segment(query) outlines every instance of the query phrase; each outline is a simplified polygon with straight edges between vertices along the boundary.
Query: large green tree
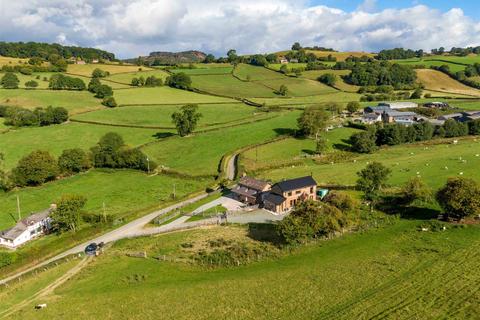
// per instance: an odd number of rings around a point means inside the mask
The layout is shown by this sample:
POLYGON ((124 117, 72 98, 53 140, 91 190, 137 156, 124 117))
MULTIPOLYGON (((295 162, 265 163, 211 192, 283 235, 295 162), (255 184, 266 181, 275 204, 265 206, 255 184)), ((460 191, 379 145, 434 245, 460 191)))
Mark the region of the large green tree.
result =
POLYGON ((78 228, 80 223, 81 211, 85 205, 87 200, 84 196, 78 195, 64 195, 56 203, 57 207, 56 208, 51 215, 53 222, 54 228, 59 232, 71 231, 76 232, 78 228))
POLYGON ((371 210, 373 210, 375 205, 379 198, 382 190, 385 186, 392 171, 381 163, 377 162, 373 162, 368 164, 366 168, 357 173, 359 178, 357 181, 357 188, 363 192, 366 200, 370 201, 371 205, 371 210))
POLYGON ((17 76, 13 73, 12 72, 8 72, 1 78, 0 83, 4 89, 17 89, 19 84, 19 80, 17 76))
POLYGON ((91 167, 91 163, 89 157, 86 152, 78 148, 68 149, 63 151, 58 160, 59 169, 60 169, 62 173, 67 174, 72 174, 84 171, 91 167))
POLYGON ((166 84, 170 86, 175 88, 187 90, 191 88, 192 81, 189 75, 186 74, 182 72, 178 73, 176 73, 166 78, 166 84))
POLYGON ((198 112, 198 105, 193 104, 189 104, 181 107, 180 112, 176 112, 172 114, 172 121, 175 125, 177 129, 178 134, 183 137, 188 135, 192 133, 195 129, 199 120, 202 116, 202 114, 198 112))
POLYGON ((475 180, 467 178, 450 178, 444 187, 437 191, 436 195, 436 199, 442 208, 447 217, 459 220, 476 214, 480 214, 480 185, 475 180))
POLYGON ((325 131, 330 117, 323 107, 319 106, 310 106, 305 109, 302 114, 297 120, 298 126, 300 130, 303 135, 308 136, 315 137, 316 141, 318 139, 318 135, 322 132, 325 131))
POLYGON ((32 152, 20 160, 17 165, 12 171, 12 176, 13 180, 17 186, 39 185, 50 180, 55 179, 59 171, 56 159, 46 151, 37 150, 32 152))

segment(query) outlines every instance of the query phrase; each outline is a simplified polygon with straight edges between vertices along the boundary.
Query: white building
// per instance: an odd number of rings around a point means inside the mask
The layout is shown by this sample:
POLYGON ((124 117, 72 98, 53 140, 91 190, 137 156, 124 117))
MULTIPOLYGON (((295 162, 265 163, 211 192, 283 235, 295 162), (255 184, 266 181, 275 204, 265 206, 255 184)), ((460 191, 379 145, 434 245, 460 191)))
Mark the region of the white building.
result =
POLYGON ((44 211, 33 214, 28 217, 21 220, 17 222, 15 226, 11 228, 6 230, 0 231, 0 245, 2 245, 11 248, 15 248, 43 234, 51 228, 51 219, 49 216, 52 209, 49 209, 44 211))
POLYGON ((418 106, 418 104, 413 102, 389 102, 387 103, 379 103, 378 106, 385 106, 390 108, 391 109, 410 109, 417 108, 418 106))
POLYGON ((361 119, 361 122, 365 124, 373 124, 377 122, 381 122, 382 120, 382 115, 377 113, 364 113, 361 119))

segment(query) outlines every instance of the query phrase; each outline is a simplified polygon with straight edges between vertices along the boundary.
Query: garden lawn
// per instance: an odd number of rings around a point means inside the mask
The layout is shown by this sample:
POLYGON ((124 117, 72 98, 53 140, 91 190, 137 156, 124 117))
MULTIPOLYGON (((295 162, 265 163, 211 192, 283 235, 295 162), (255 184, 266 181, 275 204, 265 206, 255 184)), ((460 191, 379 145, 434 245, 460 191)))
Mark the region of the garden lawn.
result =
POLYGON ((457 145, 452 144, 453 139, 441 140, 433 140, 431 144, 415 144, 386 147, 372 154, 359 155, 354 158, 345 161, 332 164, 317 164, 305 163, 305 165, 262 172, 260 176, 276 181, 286 178, 290 178, 305 175, 312 173, 319 184, 337 184, 354 185, 358 177, 356 173, 366 167, 368 163, 375 161, 380 162, 393 171, 388 183, 393 186, 400 186, 410 179, 418 175, 429 185, 434 188, 438 188, 444 184, 449 177, 457 177, 461 176, 475 179, 480 182, 480 172, 478 168, 480 164, 480 139, 470 137, 459 140, 457 145))
POLYGON ((164 86, 165 87, 147 88, 137 88, 118 90, 114 91, 114 96, 118 104, 123 105, 141 105, 170 104, 172 105, 177 104, 200 103, 224 103, 235 102, 228 98, 218 97, 196 93, 184 90, 176 89, 164 86))
MULTIPOLYGON (((132 106, 108 109, 87 113, 74 117, 74 119, 86 121, 92 121, 104 123, 126 125, 162 127, 175 128, 172 122, 171 115, 175 112, 180 111, 181 106, 159 105, 161 106, 132 106)), ((202 115, 198 124, 198 129, 204 129, 216 125, 252 118, 263 113, 257 111, 255 107, 249 106, 239 103, 233 104, 214 104, 210 105, 206 104, 199 105, 199 111, 202 115)))
POLYGON ((49 90, 37 90, 15 89, 0 89, 0 104, 5 105, 19 106, 27 108, 44 107, 50 106, 66 108, 70 114, 74 114, 97 109, 104 108, 101 104, 101 100, 95 98, 90 92, 84 91, 49 90))
POLYGON ((201 75, 192 77, 192 85, 193 87, 209 93, 233 97, 243 97, 247 98, 254 97, 273 97, 278 96, 274 93, 274 89, 266 87, 260 83, 250 81, 250 82, 238 80, 229 74, 224 75, 201 75))
POLYGON ((196 176, 201 175, 216 175, 220 161, 225 154, 236 150, 246 146, 252 145, 275 138, 283 133, 291 133, 296 127, 296 119, 299 115, 299 112, 290 112, 288 113, 281 113, 276 117, 271 119, 244 125, 203 133, 196 134, 186 137, 181 137, 177 136, 145 146, 141 149, 159 164, 171 169, 196 176))
POLYGON ((229 239, 251 243, 246 231, 242 234, 233 227, 222 227, 169 234, 156 237, 120 241, 93 262, 79 274, 56 290, 55 295, 37 302, 48 302, 48 308, 38 311, 29 306, 11 318, 16 319, 59 319, 74 314, 76 319, 96 319, 108 317, 114 319, 150 319, 161 315, 162 319, 358 319, 371 319, 380 316, 391 319, 436 319, 443 318, 472 319, 477 318, 480 298, 478 287, 480 276, 478 265, 480 246, 480 234, 478 226, 459 228, 448 226, 445 232, 418 232, 421 221, 398 221, 392 226, 355 234, 347 234, 342 237, 294 249, 284 256, 239 267, 208 269, 180 262, 160 262, 152 257, 165 256, 182 258, 189 249, 182 249, 182 244, 200 245, 210 240, 229 239), (150 258, 144 259, 126 257, 127 252, 136 252, 142 247, 150 258))
POLYGON ((96 169, 64 179, 52 182, 33 188, 23 188, 16 192, 0 193, 0 231, 15 224, 10 214, 17 218, 16 196, 19 196, 23 218, 30 213, 46 209, 64 194, 77 194, 85 196, 88 200, 85 209, 90 212, 97 213, 103 213, 103 203, 105 203, 106 214, 119 218, 124 218, 136 211, 151 207, 152 212, 165 202, 171 200, 171 195, 175 186, 176 197, 180 198, 194 192, 202 191, 210 181, 198 179, 192 180, 174 178, 164 175, 148 176, 145 172, 130 170, 108 170, 96 169))
POLYGON ((162 130, 146 129, 137 129, 76 123, 69 123, 67 124, 55 125, 44 127, 26 127, 10 131, 1 135, 0 144, 0 152, 4 153, 5 157, 5 165, 9 169, 15 166, 20 158, 35 150, 44 150, 48 151, 55 156, 59 156, 64 149, 77 148, 81 148, 87 150, 94 146, 104 134, 111 132, 115 132, 121 135, 124 139, 126 143, 132 146, 136 146, 156 140, 156 135, 162 130))

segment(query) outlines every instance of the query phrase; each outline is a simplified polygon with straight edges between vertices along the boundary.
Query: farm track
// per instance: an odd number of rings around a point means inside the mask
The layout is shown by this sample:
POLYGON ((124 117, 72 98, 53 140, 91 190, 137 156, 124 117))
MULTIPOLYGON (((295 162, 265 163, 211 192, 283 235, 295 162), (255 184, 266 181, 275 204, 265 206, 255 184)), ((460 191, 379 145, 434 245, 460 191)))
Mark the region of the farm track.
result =
POLYGON ((469 271, 478 268, 480 241, 478 241, 467 248, 446 255, 440 254, 437 258, 422 262, 404 273, 400 276, 362 295, 353 298, 348 302, 329 312, 321 314, 321 318, 330 319, 358 319, 362 318, 375 319, 393 318, 398 319, 420 319, 428 313, 442 315, 442 311, 452 309, 457 310, 475 295, 478 295, 480 276, 472 275, 467 276, 469 271), (411 313, 410 310, 425 310, 425 314, 411 313), (415 296, 408 296, 412 292, 416 292, 415 296), (449 301, 454 301, 454 305, 448 305, 449 301), (468 290, 471 295, 464 295, 468 290))

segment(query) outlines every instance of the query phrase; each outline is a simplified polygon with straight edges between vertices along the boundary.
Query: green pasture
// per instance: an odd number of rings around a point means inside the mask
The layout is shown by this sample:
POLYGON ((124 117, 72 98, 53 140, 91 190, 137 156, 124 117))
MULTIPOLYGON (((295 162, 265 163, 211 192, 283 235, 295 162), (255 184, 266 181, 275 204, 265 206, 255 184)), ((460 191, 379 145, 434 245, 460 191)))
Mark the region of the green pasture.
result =
POLYGON ((195 134, 188 137, 181 137, 177 136, 150 144, 141 149, 159 164, 171 169, 192 175, 216 175, 220 161, 225 154, 246 146, 257 144, 274 138, 282 134, 288 133, 292 130, 296 128, 296 119, 299 115, 298 111, 297 112, 279 113, 278 116, 271 119, 244 125, 203 133, 195 134))
POLYGON ((11 214, 17 219, 16 198, 18 194, 23 218, 33 212, 43 210, 47 208, 63 194, 79 194, 84 196, 88 199, 85 209, 90 212, 103 213, 103 203, 105 203, 105 210, 106 214, 119 218, 125 217, 138 211, 152 206, 152 211, 167 201, 172 200, 171 195, 175 187, 176 197, 180 198, 190 193, 203 190, 209 181, 199 179, 191 180, 175 178, 163 175, 149 176, 143 172, 131 170, 92 170, 88 172, 45 184, 39 187, 27 188, 7 193, 0 193, 0 231, 15 224, 11 214))
POLYGON ((234 66, 228 65, 220 65, 222 66, 218 66, 206 68, 201 68, 197 67, 190 69, 181 68, 177 69, 170 69, 170 72, 175 73, 183 73, 187 74, 191 76, 204 75, 226 74, 228 74, 232 73, 233 67, 234 66))
POLYGON ((257 103, 263 104, 264 103, 268 106, 293 106, 302 107, 308 105, 320 104, 330 102, 334 102, 341 103, 345 104, 351 101, 359 101, 360 95, 356 93, 342 92, 339 91, 331 93, 311 96, 300 97, 266 98, 256 98, 250 99, 257 103))
POLYGON ((341 160, 332 164, 314 164, 310 162, 300 166, 272 170, 267 172, 262 172, 260 176, 276 181, 285 178, 295 177, 312 173, 319 184, 341 184, 352 185, 356 183, 357 177, 356 173, 374 161, 381 162, 392 170, 392 174, 388 184, 395 186, 401 185, 413 177, 419 176, 432 187, 437 188, 444 184, 449 177, 469 177, 480 181, 480 172, 477 168, 480 164, 480 139, 472 138, 459 139, 458 145, 452 144, 452 140, 435 140, 430 143, 405 145, 384 148, 372 154, 357 155, 349 159, 341 160))
POLYGON ((0 89, 0 104, 5 105, 19 106, 29 108, 53 106, 66 108, 70 114, 74 114, 97 109, 104 108, 101 104, 101 100, 95 98, 90 92, 84 91, 71 91, 49 90, 37 90, 15 89, 0 89))
POLYGON ((338 92, 335 89, 319 82, 307 79, 288 77, 284 78, 275 80, 264 80, 254 83, 261 83, 266 86, 275 90, 279 89, 281 85, 287 86, 288 90, 288 95, 297 97, 317 95, 333 93, 338 92))
POLYGON ((168 87, 157 87, 155 88, 137 88, 118 90, 114 91, 114 96, 118 104, 123 105, 140 105, 149 104, 153 105, 158 104, 176 104, 199 103, 225 103, 234 102, 228 98, 218 97, 191 92, 189 91, 176 89, 168 87))
POLYGON ((126 143, 132 146, 137 146, 158 139, 156 135, 166 132, 161 130, 114 127, 102 125, 96 125, 77 123, 67 123, 69 124, 54 125, 46 127, 25 127, 2 134, 0 141, 0 151, 4 154, 6 167, 10 169, 15 166, 20 158, 35 150, 45 150, 58 157, 64 149, 77 148, 81 148, 87 150, 94 146, 105 133, 112 132, 119 133, 124 139, 126 143))
POLYGON ((248 64, 238 64, 234 70, 234 74, 238 77, 243 80, 264 80, 281 79, 285 77, 283 74, 270 70, 264 67, 250 65, 248 64))
POLYGON ((119 73, 110 75, 102 79, 105 83, 115 88, 115 83, 120 83, 126 85, 127 87, 130 86, 132 79, 135 78, 143 77, 146 79, 147 77, 154 76, 163 80, 165 80, 169 75, 168 73, 159 69, 154 70, 138 71, 124 73, 119 73))
MULTIPOLYGON (((85 121, 91 121, 111 124, 160 127, 167 127, 174 128, 172 121, 171 115, 180 110, 181 105, 159 105, 155 106, 132 106, 107 109, 87 113, 76 116, 73 119, 85 121)), ((255 107, 250 106, 240 103, 233 103, 229 104, 205 104, 199 105, 199 111, 202 115, 198 124, 198 129, 204 129, 216 125, 228 123, 244 119, 248 119, 260 114, 255 107)))
MULTIPOLYGON (((460 228, 449 226, 442 232, 419 232, 422 221, 404 220, 390 226, 361 233, 347 234, 338 238, 294 249, 288 254, 235 268, 220 268, 211 270, 181 262, 163 262, 152 258, 164 255, 182 260, 192 252, 182 248, 182 244, 190 243, 200 247, 210 240, 229 239, 244 243, 260 243, 248 237, 248 230, 238 227, 220 227, 121 241, 97 259, 71 280, 55 290, 55 294, 35 303, 48 302, 48 308, 38 311, 29 306, 14 315, 11 319, 55 319, 74 314, 77 319, 95 319, 107 317, 118 319, 141 319, 154 318, 161 314, 163 319, 370 319, 381 316, 390 319, 475 319, 480 308, 477 284, 480 280, 478 265, 480 242, 479 226, 460 228), (149 259, 127 258, 126 253, 137 252, 141 248, 146 251, 149 259)), ((273 247, 265 241, 266 247, 273 247)))
POLYGON ((301 77, 313 80, 318 80, 319 77, 324 74, 333 74, 337 76, 337 80, 334 86, 336 88, 342 91, 351 92, 356 92, 358 91, 360 87, 358 86, 352 85, 345 82, 342 77, 348 75, 350 72, 350 70, 313 70, 311 71, 307 71, 303 72, 301 77))
POLYGON ((209 93, 233 97, 244 97, 248 98, 255 97, 273 97, 277 96, 272 88, 269 88, 259 83, 251 81, 242 81, 235 78, 229 74, 224 75, 201 75, 192 77, 192 83, 193 87, 209 93))
MULTIPOLYGON (((241 154, 241 163, 247 171, 255 170, 274 165, 286 163, 296 160, 300 161, 310 156, 315 155, 316 145, 314 139, 302 138, 289 138, 274 142, 247 150, 241 154)), ((349 146, 344 140, 348 140, 352 134, 359 131, 358 129, 348 128, 340 128, 325 132, 325 138, 327 139, 328 153, 334 152, 338 150, 340 146, 349 146)))

